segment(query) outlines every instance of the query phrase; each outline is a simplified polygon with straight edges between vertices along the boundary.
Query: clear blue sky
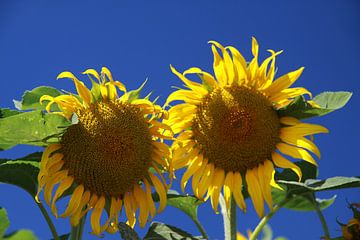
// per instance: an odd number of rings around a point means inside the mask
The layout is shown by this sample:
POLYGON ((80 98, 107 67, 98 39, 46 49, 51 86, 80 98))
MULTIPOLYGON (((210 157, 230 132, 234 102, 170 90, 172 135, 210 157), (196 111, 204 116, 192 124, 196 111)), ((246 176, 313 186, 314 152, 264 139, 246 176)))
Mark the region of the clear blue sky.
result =
MULTIPOLYGON (((212 73, 212 55, 207 40, 216 40, 225 45, 233 45, 241 50, 248 59, 251 55, 251 37, 255 36, 259 41, 262 59, 266 56, 266 49, 284 50, 277 61, 279 75, 305 65, 305 70, 297 85, 306 87, 316 95, 323 91, 349 90, 354 92, 353 98, 344 109, 324 117, 310 120, 329 127, 330 133, 316 136, 315 140, 322 152, 322 158, 319 162, 321 178, 359 175, 358 141, 360 133, 359 129, 360 79, 358 72, 360 63, 360 2, 356 0, 336 1, 325 0, 319 1, 304 0, 300 1, 277 0, 271 1, 126 1, 94 1, 45 1, 0 0, 0 57, 1 83, 0 106, 13 108, 12 99, 19 99, 24 91, 42 85, 49 85, 61 89, 74 90, 70 80, 54 81, 61 71, 68 70, 78 74, 88 68, 109 67, 115 77, 126 84, 128 89, 137 88, 148 76, 149 80, 145 90, 159 96, 162 104, 173 86, 182 84, 169 70, 170 63, 182 71, 195 65, 212 73)), ((32 229, 40 239, 50 239, 51 235, 34 202, 28 194, 14 186, 0 185, 0 205, 8 210, 12 230, 23 228, 32 229)), ((293 212, 282 209, 270 222, 276 236, 282 235, 292 239, 319 239, 322 234, 321 225, 315 213, 293 212)), ((336 216, 345 223, 351 215, 347 208, 346 199, 351 202, 360 201, 359 189, 323 192, 320 197, 338 196, 335 204, 324 212, 333 236, 340 234, 340 227, 335 223, 336 216)), ((221 216, 214 213, 208 203, 199 208, 200 218, 212 239, 223 239, 221 216)), ((155 217, 154 221, 163 221, 177 226, 191 233, 198 234, 196 228, 186 216, 178 210, 168 207, 165 212, 155 217)), ((238 229, 244 232, 249 228, 253 229, 259 220, 251 206, 246 215, 238 213, 238 229)), ((24 146, 19 146, 8 151, 0 152, 0 157, 19 157, 36 149, 24 146)), ((61 233, 68 233, 68 219, 54 220, 61 233)), ((87 233, 91 230, 87 224, 84 239, 96 239, 87 233)), ((106 239, 118 239, 118 236, 107 236, 106 239)), ((138 230, 142 235, 145 230, 138 230)))

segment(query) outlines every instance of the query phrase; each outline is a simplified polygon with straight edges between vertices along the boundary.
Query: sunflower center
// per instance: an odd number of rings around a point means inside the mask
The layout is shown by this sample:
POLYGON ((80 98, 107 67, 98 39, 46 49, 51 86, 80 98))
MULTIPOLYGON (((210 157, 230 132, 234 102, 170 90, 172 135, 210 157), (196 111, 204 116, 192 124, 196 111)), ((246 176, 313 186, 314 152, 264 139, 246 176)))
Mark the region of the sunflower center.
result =
POLYGON ((132 186, 145 176, 150 163, 152 147, 152 138, 144 118, 139 109, 131 105, 118 102, 99 102, 86 109, 78 111, 78 124, 68 127, 61 139, 63 159, 65 163, 64 168, 69 170, 69 175, 73 176, 77 184, 83 184, 85 188, 99 195, 113 196, 118 197, 131 189, 132 186))
POLYGON ((210 94, 204 98, 202 103, 198 106, 198 110, 193 121, 192 129, 195 141, 200 145, 204 155, 207 159, 217 167, 223 168, 227 171, 237 171, 242 172, 255 167, 271 157, 271 153, 275 150, 276 144, 280 141, 279 134, 280 125, 278 115, 267 98, 255 90, 244 87, 235 86, 216 89, 210 94))

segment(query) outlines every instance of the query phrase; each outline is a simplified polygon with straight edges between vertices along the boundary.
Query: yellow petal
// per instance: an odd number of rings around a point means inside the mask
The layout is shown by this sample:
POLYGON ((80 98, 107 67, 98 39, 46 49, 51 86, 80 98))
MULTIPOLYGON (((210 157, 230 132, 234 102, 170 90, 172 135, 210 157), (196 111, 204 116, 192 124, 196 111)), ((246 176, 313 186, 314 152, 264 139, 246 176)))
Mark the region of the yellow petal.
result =
POLYGON ((189 151, 185 154, 181 156, 177 156, 174 152, 173 161, 173 162, 175 169, 181 168, 181 167, 185 166, 198 155, 199 151, 198 149, 194 149, 191 151, 189 151))
POLYGON ((297 137, 292 135, 282 134, 281 133, 280 137, 283 142, 303 148, 313 153, 319 158, 321 157, 320 152, 317 146, 311 141, 310 140, 303 137, 297 137))
POLYGON ((132 206, 131 199, 128 193, 124 194, 124 206, 126 215, 128 219, 128 222, 129 226, 133 228, 135 224, 136 221, 135 216, 135 210, 133 210, 132 206))
POLYGON ((200 77, 204 82, 206 84, 212 87, 213 88, 217 87, 218 85, 216 81, 212 75, 207 72, 203 71, 200 68, 194 67, 189 69, 185 71, 184 71, 183 75, 186 76, 188 74, 196 74, 200 76, 200 77))
POLYGON ((247 170, 246 175, 246 180, 248 188, 248 191, 253 203, 255 209, 259 217, 262 218, 264 215, 264 201, 259 182, 257 174, 257 168, 253 168, 255 169, 247 170))
POLYGON ((214 176, 212 180, 212 187, 209 194, 210 196, 211 203, 212 207, 217 214, 218 211, 218 205, 220 193, 222 186, 224 182, 225 174, 224 175, 224 170, 219 168, 215 168, 215 171, 214 176))
MULTIPOLYGON (((260 67, 259 68, 258 72, 259 70, 258 76, 262 82, 260 83, 260 87, 263 88, 267 88, 272 83, 273 77, 268 77, 267 71, 268 67, 268 65, 270 62, 271 60, 272 64, 269 71, 273 71, 274 72, 274 64, 276 56, 283 52, 282 51, 276 52, 269 50, 272 54, 271 56, 264 60, 260 67)), ((269 74, 273 74, 274 73, 269 73, 269 74)))
POLYGON ((282 168, 289 168, 296 173, 300 181, 302 177, 302 173, 300 168, 295 164, 285 158, 278 153, 277 152, 273 152, 272 155, 272 159, 275 165, 282 168))
POLYGON ((161 123, 157 120, 153 119, 155 120, 151 120, 150 123, 154 126, 155 126, 164 130, 167 130, 171 132, 173 136, 173 134, 174 134, 170 126, 166 124, 162 123, 161 123))
POLYGON ((224 195, 224 199, 226 204, 226 208, 229 209, 230 209, 230 205, 232 193, 233 185, 233 172, 228 172, 226 175, 224 182, 224 188, 223 186, 224 195))
POLYGON ((55 101, 54 100, 55 98, 51 96, 47 95, 43 95, 40 99, 39 101, 42 106, 44 100, 45 101, 49 101, 46 106, 46 111, 49 112, 51 111, 51 107, 53 103, 54 105, 55 101))
POLYGON ((56 184, 57 184, 61 181, 67 177, 68 170, 64 170, 59 172, 58 172, 51 176, 50 176, 46 182, 46 184, 44 190, 44 197, 47 204, 50 205, 52 193, 52 191, 56 184))
POLYGON ((235 79, 235 75, 234 66, 233 62, 229 54, 225 48, 222 45, 215 41, 210 41, 208 42, 214 45, 221 50, 223 59, 223 66, 227 76, 227 84, 231 86, 235 79))
POLYGON ((287 117, 281 117, 280 119, 280 123, 291 126, 294 125, 300 124, 302 122, 297 119, 293 117, 285 116, 287 117))
POLYGON ((242 178, 239 172, 235 172, 233 175, 233 186, 232 190, 235 201, 238 206, 244 211, 246 211, 246 206, 242 193, 242 186, 243 188, 242 178))
POLYGON ((83 82, 79 81, 71 72, 63 72, 58 75, 57 79, 64 78, 69 78, 73 80, 77 91, 79 95, 84 102, 84 104, 87 108, 90 105, 91 101, 91 93, 89 89, 85 86, 83 82))
POLYGON ((271 183, 274 169, 273 164, 268 160, 267 160, 263 163, 265 164, 260 164, 258 168, 258 177, 260 185, 262 190, 263 196, 271 211, 272 209, 272 205, 271 186, 270 182, 271 183))
POLYGON ((156 141, 152 142, 152 145, 155 147, 161 152, 165 155, 167 156, 170 155, 170 149, 167 144, 160 142, 154 142, 156 141))
POLYGON ((84 208, 88 203, 91 195, 89 191, 85 191, 81 199, 81 201, 78 208, 74 214, 72 216, 71 214, 70 222, 72 226, 76 226, 78 225, 80 220, 82 216, 82 214, 81 214, 84 208))
POLYGON ((301 159, 306 161, 316 166, 317 166, 317 164, 315 160, 313 158, 306 150, 293 146, 288 145, 283 143, 280 143, 276 145, 277 149, 283 153, 283 154, 288 155, 292 157, 297 159, 301 159))
POLYGON ((150 128, 149 130, 151 134, 155 137, 166 140, 173 140, 175 139, 171 136, 168 136, 160 133, 158 132, 157 128, 150 128))
POLYGON ((288 135, 303 136, 312 135, 320 133, 326 133, 330 132, 324 127, 320 125, 304 123, 289 127, 285 127, 281 128, 281 134, 288 135))
POLYGON ((146 196, 151 217, 154 217, 156 213, 156 210, 154 202, 152 196, 152 192, 151 187, 149 183, 146 179, 142 180, 144 181, 146 188, 146 196))
POLYGON ((188 168, 183 175, 182 179, 181 180, 181 188, 184 193, 184 191, 185 187, 187 183, 190 178, 194 173, 195 172, 202 166, 203 162, 203 156, 200 154, 194 158, 190 163, 188 168))
POLYGON ((188 79, 182 74, 177 71, 172 65, 170 65, 171 71, 181 80, 185 83, 185 85, 191 89, 199 94, 204 95, 205 95, 209 92, 203 87, 203 85, 192 81, 188 79))
POLYGON ((74 180, 74 178, 70 176, 68 176, 62 181, 61 182, 58 187, 55 194, 54 195, 51 205, 51 209, 53 214, 57 217, 58 217, 56 206, 55 204, 57 200, 66 190, 70 188, 74 180))
POLYGON ((248 72, 248 77, 249 81, 251 80, 250 84, 253 86, 259 87, 257 75, 259 66, 258 65, 258 58, 259 46, 256 39, 253 36, 252 41, 252 52, 254 57, 248 66, 249 71, 248 72))
POLYGON ((210 164, 207 165, 204 171, 204 173, 199 184, 198 189, 199 195, 201 200, 203 197, 207 190, 208 190, 213 178, 214 172, 214 165, 210 163, 210 164))
POLYGON ((257 41, 255 37, 252 37, 252 53, 254 57, 257 57, 259 52, 259 46, 257 41))
POLYGON ((102 67, 101 72, 101 74, 104 78, 105 76, 112 82, 114 81, 112 75, 110 71, 107 67, 102 67))
MULTIPOLYGON (((273 82, 275 75, 276 70, 275 67, 276 58, 274 57, 272 61, 271 65, 268 72, 267 77, 268 81, 267 82, 264 86, 264 88, 266 88, 273 82)), ((272 50, 268 50, 272 55, 277 54, 277 53, 276 53, 272 50)), ((282 53, 282 49, 280 52, 279 50, 278 54, 282 53)))
POLYGON ((215 46, 213 45, 211 46, 214 58, 213 67, 215 75, 216 78, 220 85, 221 86, 226 86, 227 82, 227 76, 223 60, 219 54, 215 46))
POLYGON ((304 69, 304 67, 302 67, 297 70, 286 74, 280 77, 273 82, 269 87, 264 90, 267 95, 270 96, 271 96, 289 87, 299 78, 302 73, 304 69))
POLYGON ((88 69, 86 70, 81 74, 93 75, 91 76, 94 76, 100 83, 100 76, 96 70, 92 69, 88 69))
POLYGON ((134 189, 134 196, 140 207, 139 206, 140 211, 139 216, 139 222, 141 227, 144 227, 147 221, 149 213, 149 208, 148 208, 146 195, 142 188, 139 185, 135 184, 134 189))
POLYGON ((125 85, 122 83, 118 81, 114 81, 112 82, 111 83, 111 84, 117 87, 118 87, 118 89, 124 92, 125 94, 127 90, 126 89, 125 85))
POLYGON ((101 85, 100 83, 100 92, 103 99, 108 99, 108 94, 109 96, 108 92, 108 88, 102 83, 101 85))
POLYGON ((270 99, 273 102, 279 102, 284 100, 291 99, 297 97, 301 95, 305 95, 306 94, 310 96, 311 99, 312 95, 307 89, 300 87, 297 88, 291 88, 285 89, 271 96, 270 99))
POLYGON ((231 53, 232 55, 235 72, 235 78, 237 81, 240 86, 243 82, 247 82, 247 78, 246 61, 239 51, 235 48, 231 46, 228 46, 227 48, 231 53))
POLYGON ((82 196, 84 192, 84 186, 82 185, 78 185, 80 186, 77 186, 72 195, 69 203, 67 208, 64 213, 59 216, 61 217, 67 217, 73 214, 78 208, 81 201, 82 196))
POLYGON ((50 144, 44 151, 42 155, 40 166, 41 169, 47 169, 47 164, 50 158, 50 155, 55 151, 61 148, 63 146, 60 144, 50 144))
POLYGON ((100 220, 105 204, 105 200, 104 196, 101 196, 99 200, 97 202, 91 215, 91 226, 94 233, 94 234, 99 235, 101 234, 101 229, 100 220))
POLYGON ((112 83, 113 82, 109 82, 105 83, 106 88, 107 86, 109 99, 114 101, 115 100, 119 97, 118 96, 116 88, 112 83))
POLYGON ((247 238, 239 232, 237 232, 236 239, 237 240, 247 240, 247 238))
POLYGON ((161 212, 165 208, 167 200, 166 190, 164 186, 161 182, 156 176, 151 173, 149 173, 150 178, 158 194, 160 199, 159 204, 160 202, 158 212, 161 212))
POLYGON ((183 101, 187 103, 198 104, 200 103, 203 96, 204 95, 201 95, 196 92, 188 90, 177 90, 169 95, 165 104, 165 106, 168 106, 170 102, 175 101, 183 101))
POLYGON ((203 161, 200 168, 194 172, 192 179, 192 188, 195 195, 196 196, 199 198, 199 191, 198 186, 200 182, 200 180, 204 173, 204 171, 207 165, 207 159, 203 159, 203 161))

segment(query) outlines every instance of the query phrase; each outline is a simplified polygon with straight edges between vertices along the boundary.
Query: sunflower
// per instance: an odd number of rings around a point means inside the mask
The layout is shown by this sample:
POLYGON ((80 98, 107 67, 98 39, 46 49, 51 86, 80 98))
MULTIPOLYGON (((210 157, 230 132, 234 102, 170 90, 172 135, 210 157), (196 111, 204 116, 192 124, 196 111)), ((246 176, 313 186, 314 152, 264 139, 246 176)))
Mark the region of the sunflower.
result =
POLYGON ((94 234, 99 235, 104 231, 115 232, 119 221, 119 214, 124 206, 128 224, 133 227, 136 221, 136 213, 139 209, 139 215, 138 219, 141 227, 145 225, 150 215, 155 216, 156 208, 151 194, 153 185, 159 195, 160 201, 158 211, 163 210, 166 204, 166 197, 167 185, 162 173, 162 169, 169 170, 169 148, 162 141, 171 137, 161 135, 164 129, 170 130, 168 126, 157 121, 166 115, 162 108, 146 99, 135 99, 133 92, 126 92, 125 86, 120 81, 114 81, 110 72, 107 68, 103 67, 100 75, 93 69, 86 70, 83 74, 87 74, 93 83, 91 91, 70 72, 62 72, 57 78, 70 78, 74 82, 78 95, 67 94, 54 97, 46 95, 41 97, 40 102, 48 101, 46 109, 50 113, 51 105, 55 103, 60 110, 58 113, 69 119, 77 119, 77 123, 66 128, 59 138, 59 142, 55 144, 50 144, 45 150, 42 157, 38 179, 39 186, 36 198, 39 202, 39 194, 44 188, 44 198, 56 217, 70 217, 71 225, 76 226, 84 215, 92 209, 91 216, 91 225, 94 234), (72 192, 71 197, 65 210, 62 214, 58 214, 56 202, 67 190, 72 192), (104 209, 108 211, 108 219, 101 225, 100 220, 104 209), (124 92, 122 96, 118 96, 117 90, 124 92), (92 79, 97 78, 98 83, 92 79))
POLYGON ((184 102, 171 107, 169 111, 169 118, 164 122, 172 127, 174 133, 178 135, 172 146, 173 169, 187 168, 181 179, 182 191, 192 176, 192 188, 196 197, 205 200, 210 198, 213 209, 217 213, 219 197, 222 188, 226 205, 228 209, 232 197, 240 208, 245 211, 246 207, 242 193, 242 187, 247 185, 247 190, 251 198, 257 213, 261 218, 264 214, 264 199, 271 210, 272 207, 271 186, 281 188, 274 181, 275 167, 292 169, 301 180, 302 173, 301 169, 283 155, 287 155, 297 159, 301 159, 316 165, 315 161, 310 152, 320 157, 320 153, 315 144, 306 137, 314 134, 329 132, 322 126, 301 122, 297 119, 289 116, 280 116, 277 111, 290 103, 295 97, 306 94, 311 97, 311 93, 303 87, 289 88, 301 75, 303 68, 286 74, 274 80, 275 74, 275 59, 282 51, 277 52, 270 50, 271 55, 259 65, 258 60, 259 45, 254 37, 252 43, 253 59, 248 63, 238 50, 231 46, 225 47, 214 41, 210 41, 214 58, 213 65, 215 76, 198 68, 190 68, 181 74, 171 66, 172 71, 185 85, 188 89, 178 89, 169 95, 166 104, 179 100, 184 102), (195 74, 201 78, 202 83, 195 82, 187 78, 187 74, 195 74))

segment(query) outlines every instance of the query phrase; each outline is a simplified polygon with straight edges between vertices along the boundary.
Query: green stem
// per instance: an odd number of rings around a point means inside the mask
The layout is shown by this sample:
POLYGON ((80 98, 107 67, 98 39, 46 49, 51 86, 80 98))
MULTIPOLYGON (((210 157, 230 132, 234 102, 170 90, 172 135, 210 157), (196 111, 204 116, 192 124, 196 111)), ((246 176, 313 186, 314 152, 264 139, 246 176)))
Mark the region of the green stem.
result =
POLYGON ((194 222, 201 233, 203 238, 205 239, 209 239, 209 238, 205 230, 199 220, 197 218, 192 220, 194 221, 194 222))
POLYGON ((256 240, 258 236, 262 231, 262 230, 267 223, 277 211, 289 201, 288 197, 287 199, 286 197, 284 200, 277 205, 265 216, 264 216, 256 227, 249 239, 250 240, 256 240))
POLYGON ((231 200, 230 213, 230 222, 231 240, 236 240, 237 231, 236 214, 236 204, 234 199, 232 196, 231 200))
POLYGON ((79 224, 77 226, 73 226, 71 230, 70 239, 71 240, 81 240, 82 238, 82 236, 84 228, 86 217, 86 215, 83 215, 85 216, 81 218, 79 224))
POLYGON ((308 196, 310 196, 310 200, 313 204, 315 208, 317 214, 321 223, 324 233, 326 239, 330 239, 330 235, 328 227, 325 219, 320 208, 319 204, 316 200, 315 196, 312 192, 312 194, 308 196))
POLYGON ((233 198, 231 198, 230 203, 230 209, 227 209, 225 201, 221 193, 220 195, 219 201, 221 208, 221 212, 223 216, 224 226, 224 230, 225 240, 236 240, 237 227, 236 226, 236 206, 235 202, 233 198))
POLYGON ((58 234, 54 225, 52 221, 51 220, 51 219, 46 210, 42 204, 41 202, 36 202, 47 223, 53 236, 53 239, 56 240, 60 240, 58 234))

